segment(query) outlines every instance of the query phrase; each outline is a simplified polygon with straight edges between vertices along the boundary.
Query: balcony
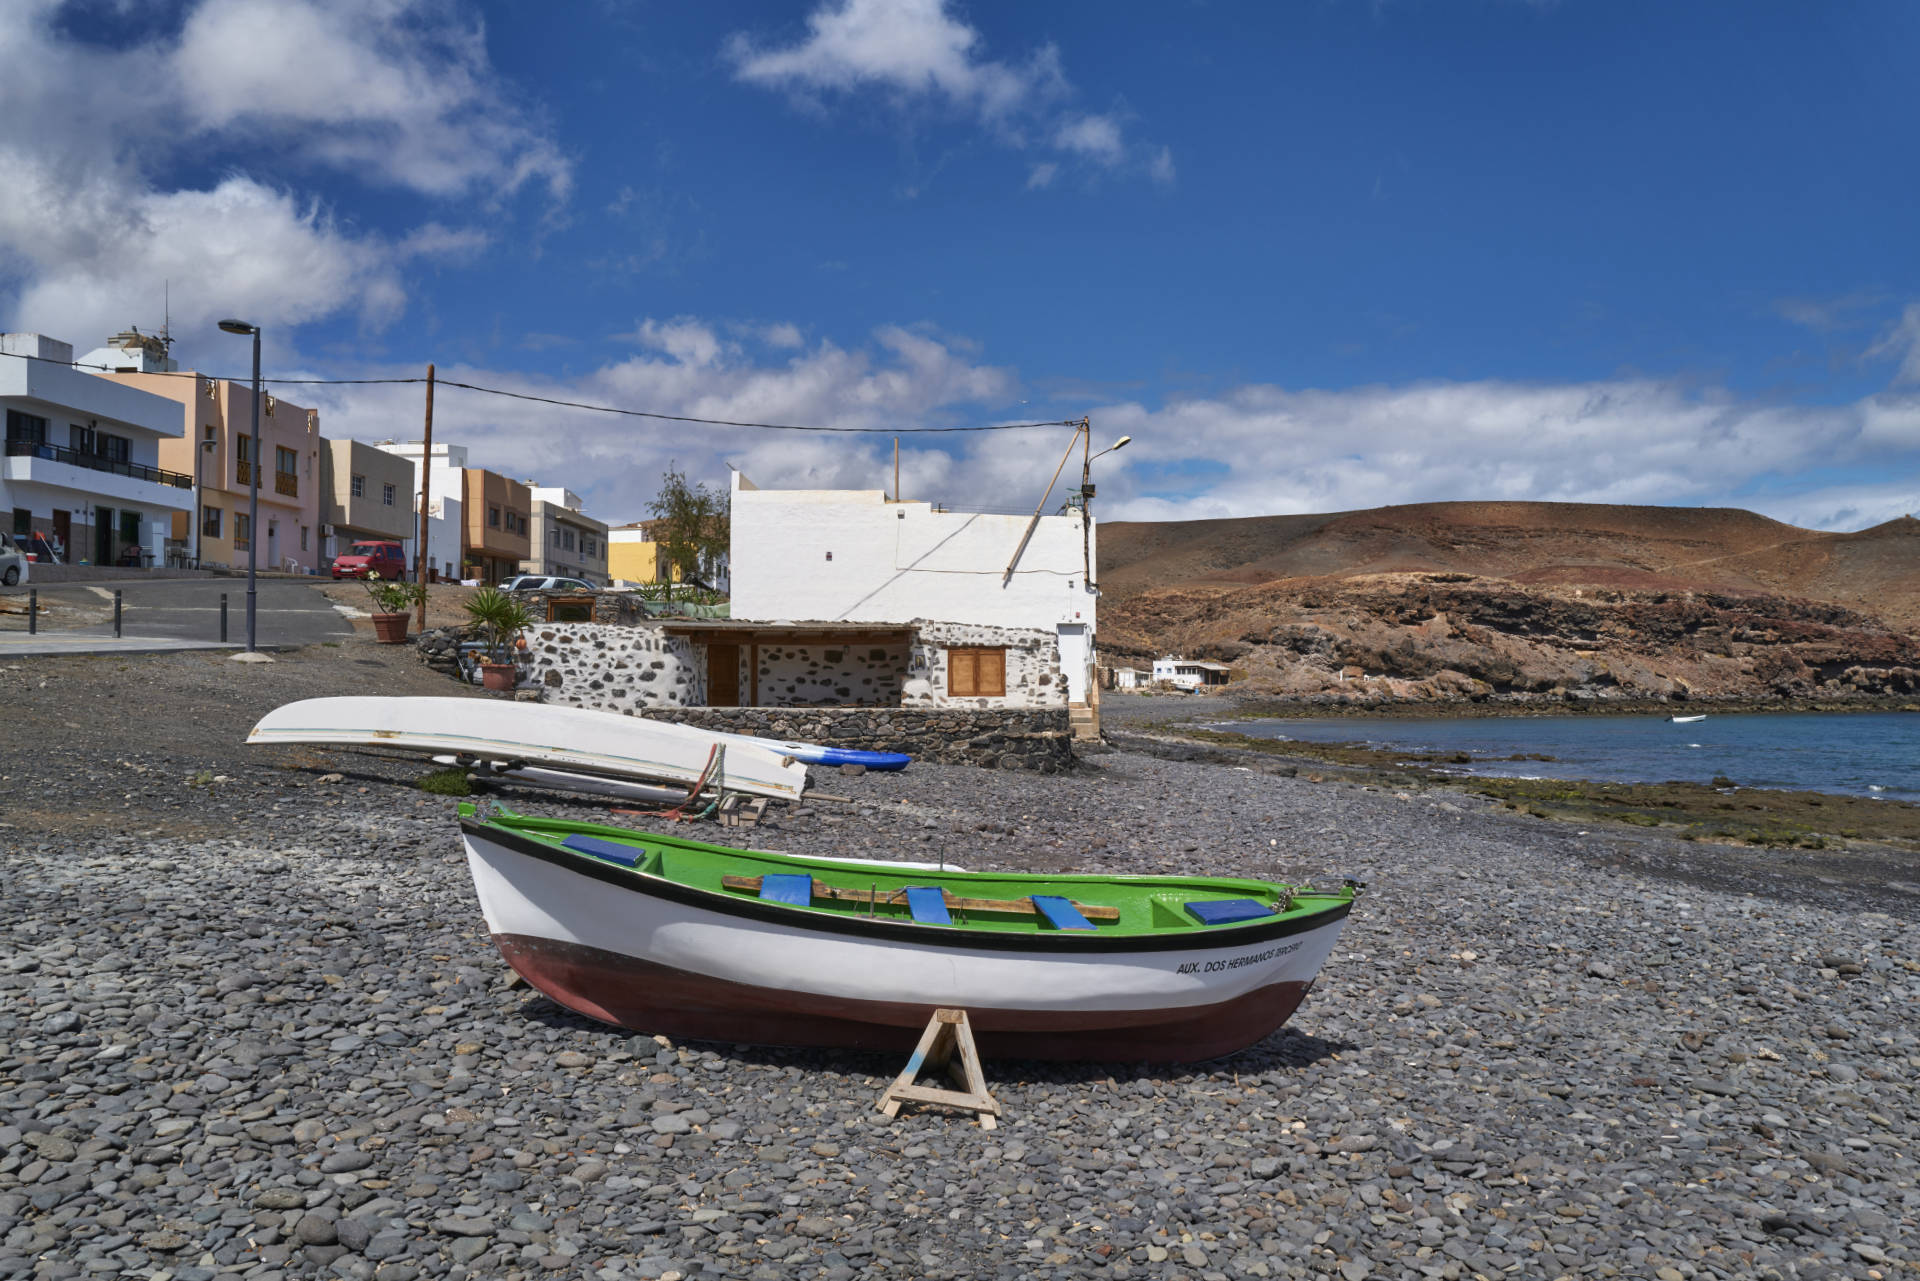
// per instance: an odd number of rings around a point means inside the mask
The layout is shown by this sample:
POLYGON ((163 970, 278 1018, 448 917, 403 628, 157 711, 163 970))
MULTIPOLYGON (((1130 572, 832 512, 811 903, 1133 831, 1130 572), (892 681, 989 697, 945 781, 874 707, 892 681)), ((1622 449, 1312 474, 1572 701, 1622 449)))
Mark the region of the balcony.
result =
POLYGON ((298 497, 298 482, 296 473, 286 472, 275 472, 275 493, 291 497, 298 497))
POLYGON ((236 484, 247 487, 251 482, 251 463, 245 459, 238 459, 236 463, 236 484))
POLYGON ((8 440, 5 447, 7 457, 37 458, 99 472, 191 490, 195 483, 191 476, 131 462, 113 460, 103 456, 45 443, 20 440, 8 440))

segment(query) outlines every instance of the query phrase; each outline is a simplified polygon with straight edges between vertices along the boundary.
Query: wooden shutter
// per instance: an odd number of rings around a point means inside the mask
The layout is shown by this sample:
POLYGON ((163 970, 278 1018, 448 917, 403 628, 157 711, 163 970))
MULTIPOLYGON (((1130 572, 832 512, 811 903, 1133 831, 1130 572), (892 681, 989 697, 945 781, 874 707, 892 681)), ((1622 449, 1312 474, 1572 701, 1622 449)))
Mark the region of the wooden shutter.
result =
POLYGON ((968 649, 950 649, 949 654, 948 686, 950 696, 959 697, 975 696, 977 692, 977 651, 968 649))
POLYGON ((1005 647, 989 648, 953 648, 948 651, 948 692, 951 697, 1005 697, 1005 647))

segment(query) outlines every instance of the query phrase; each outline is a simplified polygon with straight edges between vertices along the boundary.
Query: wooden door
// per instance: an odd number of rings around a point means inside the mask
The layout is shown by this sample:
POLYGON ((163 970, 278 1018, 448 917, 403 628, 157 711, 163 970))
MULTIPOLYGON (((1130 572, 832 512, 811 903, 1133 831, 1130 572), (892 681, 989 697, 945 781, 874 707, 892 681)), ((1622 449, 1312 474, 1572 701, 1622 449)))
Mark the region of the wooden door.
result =
POLYGON ((738 644, 708 644, 707 649, 708 675, 708 705, 716 707, 739 707, 739 660, 740 648, 738 644))

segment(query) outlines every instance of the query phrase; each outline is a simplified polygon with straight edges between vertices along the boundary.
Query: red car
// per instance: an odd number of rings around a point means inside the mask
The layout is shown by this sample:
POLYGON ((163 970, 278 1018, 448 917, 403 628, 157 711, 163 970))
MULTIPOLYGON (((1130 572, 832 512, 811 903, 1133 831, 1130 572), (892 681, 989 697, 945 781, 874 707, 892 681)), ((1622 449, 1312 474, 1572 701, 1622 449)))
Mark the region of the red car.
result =
POLYGON ((407 577, 407 569, 401 543, 389 541, 365 541, 353 544, 349 552, 336 558, 331 566, 332 578, 339 579, 344 577, 364 578, 377 574, 382 580, 399 580, 407 577))

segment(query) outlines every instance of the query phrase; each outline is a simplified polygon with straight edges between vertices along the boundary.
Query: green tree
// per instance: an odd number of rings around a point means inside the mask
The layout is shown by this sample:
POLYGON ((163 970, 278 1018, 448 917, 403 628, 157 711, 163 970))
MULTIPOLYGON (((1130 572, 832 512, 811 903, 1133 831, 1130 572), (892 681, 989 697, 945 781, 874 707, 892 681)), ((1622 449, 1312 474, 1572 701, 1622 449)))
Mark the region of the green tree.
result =
POLYGON ((709 489, 704 482, 689 485, 685 475, 672 467, 663 476, 662 489, 647 507, 653 518, 652 538, 660 544, 670 566, 664 593, 670 602, 674 569, 685 579, 708 575, 726 555, 730 544, 730 494, 725 490, 709 489))

